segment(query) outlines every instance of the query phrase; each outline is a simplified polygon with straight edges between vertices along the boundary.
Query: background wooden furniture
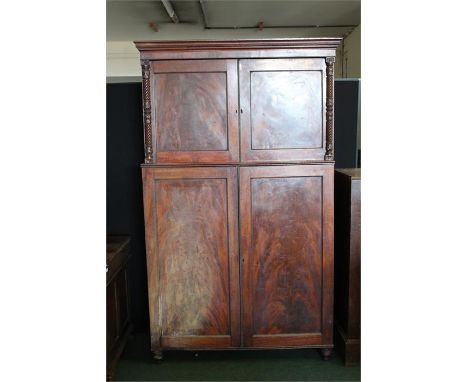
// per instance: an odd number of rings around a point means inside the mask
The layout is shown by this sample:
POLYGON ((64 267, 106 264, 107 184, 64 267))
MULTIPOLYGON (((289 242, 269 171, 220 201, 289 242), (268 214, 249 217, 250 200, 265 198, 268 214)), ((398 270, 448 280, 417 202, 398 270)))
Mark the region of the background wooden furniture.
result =
POLYGON ((361 205, 361 182, 360 169, 340 169, 335 171, 335 344, 346 365, 353 365, 359 362, 360 358, 360 265, 361 205))
POLYGON ((180 41, 135 42, 141 54, 143 77, 143 110, 145 141, 145 162, 142 166, 149 296, 151 347, 156 359, 161 359, 163 349, 207 349, 317 347, 328 360, 333 344, 333 95, 335 50, 342 39, 330 38, 288 40, 180 41))
POLYGON ((130 257, 130 238, 127 236, 111 236, 107 235, 107 242, 106 261, 107 265, 106 282, 107 306, 106 320, 107 368, 107 381, 112 379, 119 358, 124 349, 125 343, 132 330, 132 326, 130 322, 130 314, 127 283, 127 276, 126 265, 130 257))

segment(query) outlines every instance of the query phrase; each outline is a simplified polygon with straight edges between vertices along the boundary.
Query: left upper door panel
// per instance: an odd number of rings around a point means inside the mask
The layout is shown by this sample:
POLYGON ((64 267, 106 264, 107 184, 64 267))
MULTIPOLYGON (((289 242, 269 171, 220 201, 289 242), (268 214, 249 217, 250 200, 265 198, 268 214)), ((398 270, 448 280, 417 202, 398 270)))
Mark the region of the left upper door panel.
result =
POLYGON ((173 60, 169 61, 151 61, 151 115, 153 132, 152 136, 156 163, 229 163, 238 162, 239 158, 238 88, 238 79, 237 60, 173 60))

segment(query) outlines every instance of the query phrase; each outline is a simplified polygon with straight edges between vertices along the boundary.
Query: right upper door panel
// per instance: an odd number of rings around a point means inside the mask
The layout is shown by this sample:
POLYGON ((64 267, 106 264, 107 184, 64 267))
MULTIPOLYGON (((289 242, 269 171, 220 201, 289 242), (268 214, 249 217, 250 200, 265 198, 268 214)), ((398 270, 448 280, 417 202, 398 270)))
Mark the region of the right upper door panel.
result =
POLYGON ((325 138, 326 112, 325 108, 326 92, 326 83, 325 58, 300 58, 298 59, 251 59, 239 60, 239 76, 241 119, 241 160, 247 162, 323 160, 325 155, 325 138))

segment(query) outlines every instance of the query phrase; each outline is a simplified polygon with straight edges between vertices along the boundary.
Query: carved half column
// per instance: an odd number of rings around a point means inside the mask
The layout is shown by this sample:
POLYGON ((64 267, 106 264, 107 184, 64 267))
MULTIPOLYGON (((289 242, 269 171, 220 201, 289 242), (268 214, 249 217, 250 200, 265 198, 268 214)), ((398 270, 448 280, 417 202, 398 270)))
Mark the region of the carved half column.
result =
POLYGON ((326 79, 327 83, 326 94, 326 147, 325 160, 334 160, 334 69, 335 57, 326 57, 326 79))
POLYGON ((150 79, 150 65, 149 60, 142 60, 141 63, 142 68, 143 88, 143 106, 144 128, 145 157, 145 163, 153 163, 152 131, 151 114, 151 102, 150 79))

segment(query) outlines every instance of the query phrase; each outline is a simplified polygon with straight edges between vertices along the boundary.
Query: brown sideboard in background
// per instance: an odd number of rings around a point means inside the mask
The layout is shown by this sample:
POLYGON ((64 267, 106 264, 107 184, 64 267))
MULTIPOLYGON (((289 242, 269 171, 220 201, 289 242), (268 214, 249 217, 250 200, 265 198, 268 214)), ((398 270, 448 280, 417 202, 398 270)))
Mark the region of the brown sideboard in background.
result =
POLYGON ((126 266, 130 256, 130 237, 126 236, 115 236, 107 235, 106 261, 107 265, 106 282, 107 307, 106 318, 107 380, 112 380, 113 376, 118 360, 124 349, 127 340, 132 330, 132 326, 130 319, 129 298, 126 266))
POLYGON ((334 340, 337 351, 342 357, 347 366, 357 364, 360 360, 360 300, 361 232, 361 169, 336 169, 335 174, 335 306, 335 333, 334 340))

